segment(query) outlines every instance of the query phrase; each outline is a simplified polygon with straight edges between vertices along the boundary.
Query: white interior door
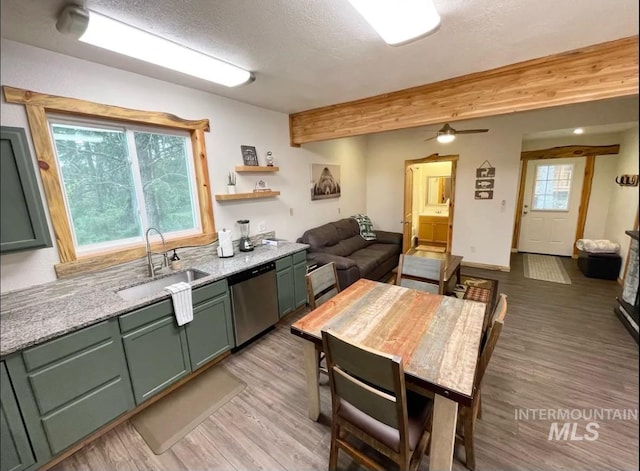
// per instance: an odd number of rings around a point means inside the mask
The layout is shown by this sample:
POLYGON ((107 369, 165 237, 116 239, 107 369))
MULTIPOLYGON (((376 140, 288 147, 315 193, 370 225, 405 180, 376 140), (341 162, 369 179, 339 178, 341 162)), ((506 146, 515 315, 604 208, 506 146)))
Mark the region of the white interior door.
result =
POLYGON ((580 158, 528 160, 521 221, 521 227, 518 247, 518 251, 552 255, 571 256, 573 253, 585 167, 586 157, 580 158))

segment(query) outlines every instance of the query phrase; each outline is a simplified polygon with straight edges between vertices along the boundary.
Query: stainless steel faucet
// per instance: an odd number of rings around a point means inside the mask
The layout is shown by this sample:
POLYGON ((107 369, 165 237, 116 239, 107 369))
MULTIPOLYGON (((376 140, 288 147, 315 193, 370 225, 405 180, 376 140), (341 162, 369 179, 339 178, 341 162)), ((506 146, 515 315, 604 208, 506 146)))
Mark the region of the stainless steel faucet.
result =
POLYGON ((158 229, 154 227, 149 227, 146 232, 145 236, 146 242, 146 252, 148 267, 148 272, 150 277, 155 278, 156 274, 156 269, 160 269, 169 266, 166 245, 165 240, 162 233, 158 229), (157 267, 153 264, 153 260, 152 258, 153 252, 151 251, 149 239, 149 234, 152 230, 156 231, 161 238, 163 246, 163 261, 161 265, 157 267))

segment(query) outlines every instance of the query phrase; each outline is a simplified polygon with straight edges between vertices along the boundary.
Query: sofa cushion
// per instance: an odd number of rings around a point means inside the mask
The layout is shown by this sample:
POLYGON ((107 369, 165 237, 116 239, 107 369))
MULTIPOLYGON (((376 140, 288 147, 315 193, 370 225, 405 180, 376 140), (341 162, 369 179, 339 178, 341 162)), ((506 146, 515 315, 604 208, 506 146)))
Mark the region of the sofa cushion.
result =
POLYGON ((343 247, 346 253, 341 256, 348 256, 357 251, 369 246, 372 243, 366 240, 365 240, 359 235, 356 235, 340 241, 339 245, 343 247))
POLYGON ((306 231, 301 238, 302 242, 310 245, 312 249, 326 247, 330 247, 336 245, 341 239, 338 234, 336 227, 332 222, 306 231))
POLYGON ((339 239, 342 240, 347 239, 353 236, 360 234, 360 230, 357 222, 352 218, 344 218, 333 223, 337 231, 339 239))
POLYGON ((361 277, 367 277, 367 275, 374 271, 381 261, 380 251, 375 250, 371 250, 367 247, 353 253, 348 257, 355 261, 361 273, 361 277))
POLYGON ((381 243, 373 243, 366 248, 369 250, 376 251, 376 252, 382 261, 400 254, 401 252, 401 246, 393 244, 381 243))

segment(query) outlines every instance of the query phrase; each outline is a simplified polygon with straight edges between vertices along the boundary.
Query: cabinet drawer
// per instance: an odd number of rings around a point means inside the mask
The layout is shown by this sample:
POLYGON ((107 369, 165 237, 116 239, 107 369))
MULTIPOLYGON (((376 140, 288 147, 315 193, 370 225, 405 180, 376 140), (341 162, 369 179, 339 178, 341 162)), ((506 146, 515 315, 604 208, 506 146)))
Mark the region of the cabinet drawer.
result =
POLYGON ((121 355, 113 340, 109 339, 107 342, 80 353, 37 372, 28 375, 40 412, 43 415, 60 406, 120 376, 122 367, 121 360, 121 355))
POLYGON ((121 315, 119 318, 120 332, 125 333, 150 323, 174 313, 171 299, 167 299, 136 310, 126 314, 121 315))
POLYGON ((128 410, 130 393, 127 389, 129 384, 118 378, 90 394, 43 418, 42 423, 52 452, 56 454, 117 417, 128 410))
POLYGON ((303 251, 295 253, 292 256, 294 265, 306 261, 306 251, 303 251))
POLYGON ((226 278, 225 279, 194 289, 192 292, 192 301, 194 306, 209 299, 219 296, 228 292, 228 287, 226 278))
POLYGON ((109 329, 108 320, 100 323, 37 346, 26 350, 22 354, 28 372, 31 371, 61 359, 74 353, 85 349, 109 339, 111 334, 109 329))
POLYGON ((287 256, 277 260, 276 261, 275 263, 276 271, 281 271, 279 270, 285 269, 292 266, 292 258, 291 256, 287 256))

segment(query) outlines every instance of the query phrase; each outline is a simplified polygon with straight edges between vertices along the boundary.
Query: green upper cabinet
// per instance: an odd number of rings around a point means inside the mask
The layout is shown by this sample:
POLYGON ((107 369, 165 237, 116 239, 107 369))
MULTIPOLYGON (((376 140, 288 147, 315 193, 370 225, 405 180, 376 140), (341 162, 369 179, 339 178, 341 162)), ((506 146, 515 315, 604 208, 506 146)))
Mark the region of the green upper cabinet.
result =
POLYGON ((1 447, 0 462, 0 471, 20 471, 35 463, 35 459, 27 435, 20 412, 17 401, 8 376, 4 362, 0 362, 0 443, 1 447))
POLYGON ((24 129, 2 126, 0 132, 0 253, 5 253, 28 250, 52 246, 51 239, 32 161, 30 154, 24 129))

